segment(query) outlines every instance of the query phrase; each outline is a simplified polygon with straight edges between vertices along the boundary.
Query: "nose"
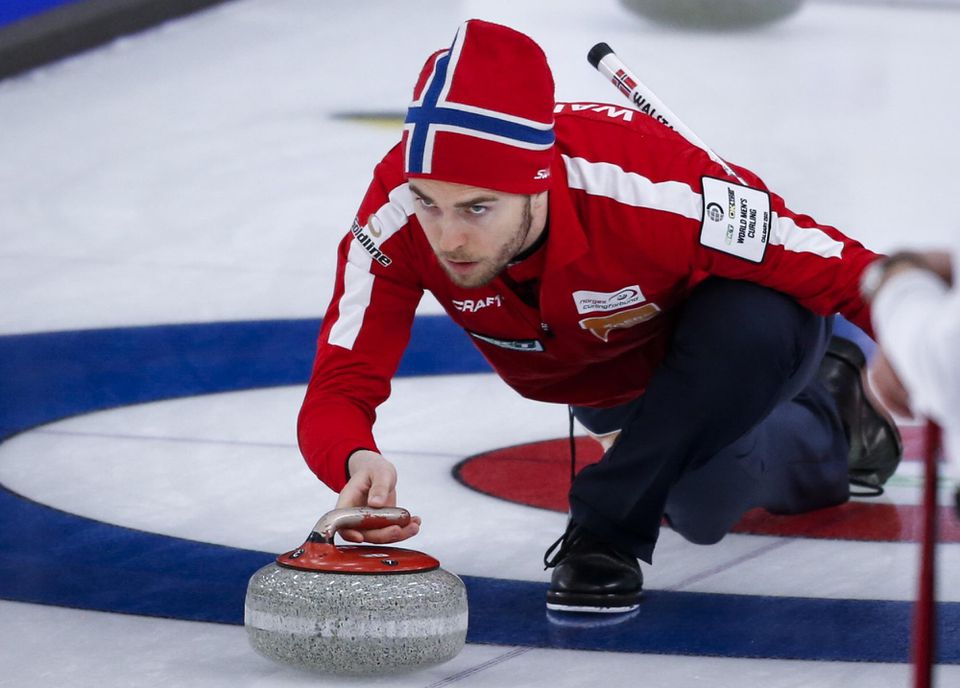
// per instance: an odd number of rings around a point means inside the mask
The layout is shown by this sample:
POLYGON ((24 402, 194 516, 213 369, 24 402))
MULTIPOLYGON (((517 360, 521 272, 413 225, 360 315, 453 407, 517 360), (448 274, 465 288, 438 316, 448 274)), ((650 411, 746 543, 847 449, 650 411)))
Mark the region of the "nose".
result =
POLYGON ((451 254, 455 253, 466 245, 467 241, 466 233, 455 219, 449 218, 442 218, 436 223, 437 233, 437 240, 436 247, 438 252, 445 254, 451 254))

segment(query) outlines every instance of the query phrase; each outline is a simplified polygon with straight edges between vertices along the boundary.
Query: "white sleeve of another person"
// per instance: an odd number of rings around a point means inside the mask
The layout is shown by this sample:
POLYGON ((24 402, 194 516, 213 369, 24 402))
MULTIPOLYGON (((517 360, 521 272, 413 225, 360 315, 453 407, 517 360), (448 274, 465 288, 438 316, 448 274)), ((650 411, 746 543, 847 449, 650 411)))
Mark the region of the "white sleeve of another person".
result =
MULTIPOLYGON (((914 411, 936 420, 944 430, 947 452, 953 460, 954 478, 960 478, 960 367, 960 289, 955 285, 952 289, 931 273, 912 269, 896 275, 883 285, 873 302, 872 317, 878 340, 908 391, 914 411)), ((960 271, 960 253, 954 253, 953 260, 955 274, 960 271)))

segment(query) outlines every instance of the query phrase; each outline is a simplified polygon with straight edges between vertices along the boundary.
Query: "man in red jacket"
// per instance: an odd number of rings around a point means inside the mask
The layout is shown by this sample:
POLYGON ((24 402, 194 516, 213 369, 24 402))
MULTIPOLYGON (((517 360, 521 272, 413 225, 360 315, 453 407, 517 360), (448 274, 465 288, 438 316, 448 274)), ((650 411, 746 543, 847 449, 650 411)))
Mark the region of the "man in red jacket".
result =
MULTIPOLYGON (((580 471, 570 491, 571 521, 546 563, 554 568, 547 606, 559 610, 625 611, 636 607, 643 586, 638 558, 650 563, 662 517, 693 543, 716 543, 750 507, 795 513, 842 503, 849 497, 848 477, 878 487, 895 470, 901 454, 897 431, 866 399, 861 380, 864 356, 854 344, 831 336, 831 315, 837 312, 869 331, 869 312, 857 289, 862 271, 879 257, 835 229, 793 212, 752 173, 736 166, 737 179, 667 126, 635 110, 594 103, 554 103, 552 76, 541 49, 525 34, 474 19, 461 25, 452 46, 429 57, 416 84, 401 142, 380 163, 353 226, 340 245, 335 291, 320 333, 317 357, 298 424, 301 449, 311 469, 340 495, 338 506, 394 504, 396 473, 371 436, 376 407, 386 399, 423 290, 430 290, 507 383, 527 398, 570 404, 581 423, 609 447, 601 461, 580 471)), ((419 518, 408 526, 344 534, 353 541, 392 542, 417 533, 419 518)))

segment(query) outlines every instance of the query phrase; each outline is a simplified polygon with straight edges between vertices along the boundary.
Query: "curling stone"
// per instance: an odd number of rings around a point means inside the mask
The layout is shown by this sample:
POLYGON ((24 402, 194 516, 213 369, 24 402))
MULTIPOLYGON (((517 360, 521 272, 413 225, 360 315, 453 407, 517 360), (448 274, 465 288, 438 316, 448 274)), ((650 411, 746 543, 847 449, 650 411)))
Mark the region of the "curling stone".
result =
POLYGON ((338 674, 369 675, 409 670, 450 660, 463 648, 467 629, 467 600, 464 584, 458 577, 440 568, 438 560, 421 552, 393 547, 361 545, 334 545, 334 536, 340 528, 369 529, 410 523, 410 513, 402 508, 356 508, 331 510, 319 520, 304 544, 256 572, 249 581, 245 604, 245 623, 250 643, 256 651, 271 660, 309 670, 338 674))
POLYGON ((780 20, 798 11, 803 4, 803 0, 621 0, 622 4, 629 10, 650 20, 675 27, 708 30, 735 30, 748 29, 780 20))

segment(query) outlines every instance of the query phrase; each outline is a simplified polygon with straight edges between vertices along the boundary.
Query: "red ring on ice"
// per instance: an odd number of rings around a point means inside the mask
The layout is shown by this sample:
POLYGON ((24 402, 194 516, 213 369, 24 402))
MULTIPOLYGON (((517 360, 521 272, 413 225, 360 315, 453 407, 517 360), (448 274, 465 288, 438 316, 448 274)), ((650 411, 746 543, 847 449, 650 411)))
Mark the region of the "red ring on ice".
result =
MULTIPOLYGON (((455 467, 455 476, 465 485, 484 494, 520 504, 566 513, 569 482, 569 445, 566 437, 497 449, 470 457, 455 467)), ((852 501, 840 506, 795 516, 777 516, 760 509, 749 511, 732 531, 738 533, 792 537, 894 542, 920 542, 923 510, 919 505, 902 505, 883 502, 852 501)), ((960 524, 951 507, 940 506, 938 517, 939 542, 960 542, 960 524)), ((921 454, 921 427, 901 427, 904 444, 905 461, 918 461, 921 454)), ((600 459, 601 453, 598 443, 586 437, 576 437, 578 469, 600 459)))

